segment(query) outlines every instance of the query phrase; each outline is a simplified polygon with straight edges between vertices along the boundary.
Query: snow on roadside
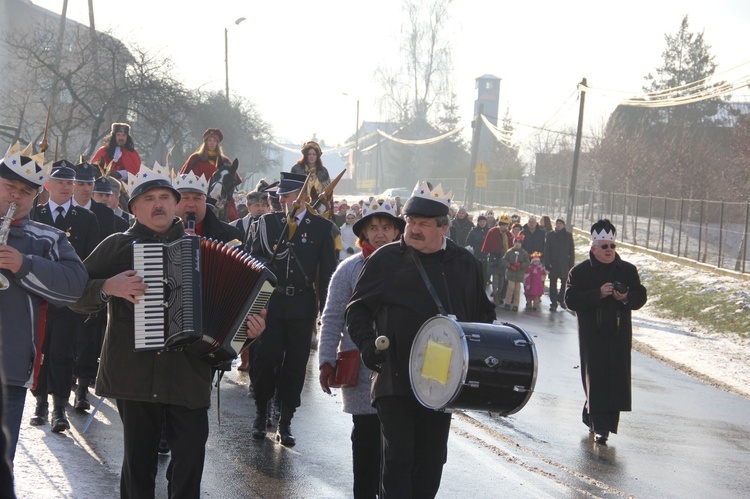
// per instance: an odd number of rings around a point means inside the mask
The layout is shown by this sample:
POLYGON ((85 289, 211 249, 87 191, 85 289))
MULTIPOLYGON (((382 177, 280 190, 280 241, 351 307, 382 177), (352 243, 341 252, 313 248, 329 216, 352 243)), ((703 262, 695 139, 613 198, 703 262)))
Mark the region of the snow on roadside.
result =
MULTIPOLYGON (((646 354, 657 358, 688 374, 727 391, 750 398, 750 340, 711 332, 690 321, 667 319, 659 312, 658 303, 648 303, 642 309, 633 312, 633 324, 634 348, 646 354)), ((643 279, 644 272, 655 271, 665 271, 686 281, 699 282, 704 286, 725 289, 734 289, 739 296, 747 293, 748 281, 733 277, 720 275, 670 262, 663 262, 650 255, 629 250, 621 246, 617 248, 622 258, 636 265, 643 279)), ((743 309, 736 313, 750 313, 743 309)))

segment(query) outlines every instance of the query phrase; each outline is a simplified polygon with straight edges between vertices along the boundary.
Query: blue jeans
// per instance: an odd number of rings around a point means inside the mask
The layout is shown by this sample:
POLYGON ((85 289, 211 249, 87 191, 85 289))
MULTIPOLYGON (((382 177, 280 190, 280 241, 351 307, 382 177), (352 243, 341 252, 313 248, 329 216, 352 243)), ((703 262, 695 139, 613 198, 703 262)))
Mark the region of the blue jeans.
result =
POLYGON ((3 407, 3 423, 9 432, 8 451, 10 461, 13 461, 20 431, 20 427, 23 414, 25 401, 28 390, 24 387, 9 385, 4 385, 3 390, 5 397, 5 403, 3 407))

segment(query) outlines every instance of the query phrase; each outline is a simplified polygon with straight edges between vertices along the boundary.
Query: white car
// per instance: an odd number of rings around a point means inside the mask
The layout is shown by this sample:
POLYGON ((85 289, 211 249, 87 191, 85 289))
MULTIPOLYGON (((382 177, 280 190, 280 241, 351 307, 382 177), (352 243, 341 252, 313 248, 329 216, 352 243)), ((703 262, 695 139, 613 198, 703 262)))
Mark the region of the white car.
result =
POLYGON ((391 188, 387 189, 382 193, 375 197, 378 198, 391 198, 400 197, 402 202, 405 202, 411 195, 413 191, 408 188, 401 187, 399 188, 391 188))

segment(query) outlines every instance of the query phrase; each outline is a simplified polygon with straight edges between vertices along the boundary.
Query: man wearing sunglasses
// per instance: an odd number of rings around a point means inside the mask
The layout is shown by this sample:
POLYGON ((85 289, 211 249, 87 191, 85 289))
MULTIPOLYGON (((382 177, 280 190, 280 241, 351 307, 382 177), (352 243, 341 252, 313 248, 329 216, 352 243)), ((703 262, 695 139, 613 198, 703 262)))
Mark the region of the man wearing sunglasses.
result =
POLYGON ((617 433, 620 411, 631 411, 631 352, 632 334, 631 311, 639 309, 647 302, 647 290, 641 283, 636 266, 622 260, 616 252, 616 227, 608 220, 604 218, 591 226, 591 244, 589 258, 576 265, 570 272, 564 297, 567 308, 576 312, 579 330, 579 345, 581 364, 581 373, 586 399, 583 410, 582 420, 593 435, 596 444, 605 445, 611 433, 617 433))

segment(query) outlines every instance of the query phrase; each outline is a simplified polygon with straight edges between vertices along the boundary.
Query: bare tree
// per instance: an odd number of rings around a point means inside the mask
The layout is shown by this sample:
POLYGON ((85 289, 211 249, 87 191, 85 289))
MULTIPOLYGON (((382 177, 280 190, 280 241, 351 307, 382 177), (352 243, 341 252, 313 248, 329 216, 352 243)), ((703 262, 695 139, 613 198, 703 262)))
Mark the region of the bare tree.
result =
POLYGON ((447 104, 452 94, 450 80, 452 73, 452 61, 450 45, 445 33, 450 16, 448 11, 453 0, 434 0, 427 2, 416 0, 405 0, 403 8, 407 18, 402 28, 402 47, 403 65, 395 68, 378 68, 377 73, 384 91, 381 100, 387 114, 394 121, 401 123, 412 121, 435 124, 441 111, 440 104, 447 104))

